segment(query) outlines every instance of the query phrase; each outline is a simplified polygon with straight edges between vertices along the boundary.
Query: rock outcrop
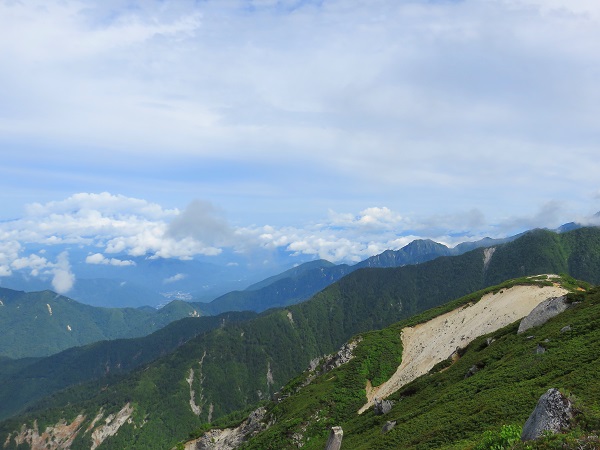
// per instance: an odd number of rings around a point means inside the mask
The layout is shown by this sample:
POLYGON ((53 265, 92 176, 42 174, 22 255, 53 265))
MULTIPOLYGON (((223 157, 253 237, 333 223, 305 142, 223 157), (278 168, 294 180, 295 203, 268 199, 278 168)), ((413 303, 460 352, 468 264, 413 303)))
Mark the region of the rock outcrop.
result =
POLYGON ((349 342, 343 345, 338 352, 331 355, 326 356, 321 366, 320 374, 325 373, 330 371, 350 361, 354 357, 353 352, 362 339, 360 337, 355 340, 349 342))
POLYGON ((343 438, 343 432, 342 427, 336 426, 331 428, 331 432, 329 438, 325 447, 325 450, 340 450, 343 438))
POLYGON ((374 411, 375 415, 382 415, 386 414, 391 411, 391 410, 393 406, 393 402, 388 400, 381 400, 376 398, 374 401, 374 411))
POLYGON ((251 413, 245 421, 235 428, 220 429, 210 430, 198 439, 185 443, 185 450, 233 450, 239 447, 245 441, 259 432, 269 427, 264 421, 266 413, 266 409, 261 407, 251 413))
POLYGON ((533 440, 539 438, 546 432, 556 433, 563 429, 568 427, 573 414, 571 401, 561 394, 558 389, 552 388, 541 396, 534 410, 524 425, 521 437, 522 441, 533 440))
POLYGON ((116 434, 122 425, 123 426, 129 419, 133 412, 133 408, 130 403, 127 403, 117 414, 111 414, 105 418, 105 424, 95 429, 92 434, 92 442, 91 450, 94 450, 103 443, 105 439, 116 434))
POLYGON ((517 333, 520 334, 534 327, 542 325, 552 318, 565 311, 570 306, 566 301, 566 296, 561 296, 548 299, 542 302, 538 305, 525 317, 521 321, 517 333))
POLYGON ((85 419, 84 415, 79 415, 70 423, 65 420, 60 421, 54 425, 48 426, 43 430, 39 431, 37 421, 34 421, 33 426, 28 429, 24 423, 19 431, 9 434, 3 446, 7 447, 13 439, 15 444, 21 448, 21 446, 29 448, 33 450, 57 450, 68 449, 81 430, 81 427, 85 419))

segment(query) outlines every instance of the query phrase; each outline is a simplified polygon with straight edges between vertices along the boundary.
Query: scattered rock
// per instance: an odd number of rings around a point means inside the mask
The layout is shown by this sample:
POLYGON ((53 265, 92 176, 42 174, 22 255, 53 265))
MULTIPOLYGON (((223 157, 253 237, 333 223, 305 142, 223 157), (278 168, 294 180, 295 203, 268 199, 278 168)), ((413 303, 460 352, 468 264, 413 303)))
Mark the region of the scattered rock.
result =
POLYGON ((534 335, 530 335, 525 338, 528 340, 530 340, 535 338, 535 337, 534 335))
POLYGON ((556 316, 567 309, 570 305, 566 301, 566 295, 564 296, 556 297, 545 300, 538 305, 525 317, 521 321, 518 330, 518 334, 522 333, 531 328, 544 324, 550 319, 556 316))
POLYGON ((557 388, 552 388, 541 396, 534 410, 524 425, 521 440, 525 441, 537 439, 546 432, 556 433, 568 426, 573 414, 571 401, 563 396, 557 388))
POLYGON ((478 366, 477 368, 477 365, 472 365, 474 366, 471 366, 465 375, 464 379, 465 378, 466 379, 472 376, 480 370, 478 366))
POLYGON ((568 325, 566 326, 562 328, 561 328, 560 332, 563 333, 571 331, 572 329, 570 325, 568 325))
POLYGON ((342 442, 343 436, 343 432, 342 428, 338 426, 331 427, 331 432, 325 448, 325 450, 340 450, 342 442))
POLYGON ((542 354, 546 352, 546 348, 538 344, 535 351, 536 354, 542 354))
POLYGON ((486 340, 486 345, 489 346, 494 342, 495 342, 495 339, 490 337, 489 336, 486 340))
POLYGON ((382 433, 386 433, 393 429, 396 426, 397 422, 395 421, 387 421, 385 425, 384 425, 382 429, 382 433))
POLYGON ((375 415, 382 415, 386 414, 391 411, 391 410, 393 406, 393 402, 389 400, 382 400, 375 398, 374 401, 374 411, 375 415))

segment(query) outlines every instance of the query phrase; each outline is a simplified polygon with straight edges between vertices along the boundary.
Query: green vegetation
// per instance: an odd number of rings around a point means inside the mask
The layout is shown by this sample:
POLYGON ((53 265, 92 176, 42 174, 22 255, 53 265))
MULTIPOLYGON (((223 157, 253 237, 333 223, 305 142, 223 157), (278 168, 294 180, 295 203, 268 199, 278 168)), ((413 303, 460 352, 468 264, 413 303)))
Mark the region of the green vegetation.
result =
POLYGON ((479 444, 474 447, 474 450, 508 450, 514 447, 515 444, 519 443, 522 432, 522 427, 519 425, 503 425, 498 432, 489 430, 484 432, 482 440, 479 444))
POLYGON ((246 312, 230 312, 218 316, 186 318, 170 324, 148 336, 132 339, 118 339, 110 341, 102 341, 85 346, 72 348, 46 358, 31 358, 16 360, 0 361, 0 419, 9 417, 33 402, 67 387, 91 380, 113 378, 117 375, 129 372, 171 352, 193 338, 221 326, 225 323, 234 323, 249 320, 255 317, 256 313, 246 312))
MULTIPOLYGON (((583 268, 570 262, 585 261, 595 264, 600 261, 599 229, 589 229, 560 235, 539 230, 497 247, 488 265, 484 265, 484 249, 478 249, 456 257, 442 257, 422 264, 391 269, 360 269, 348 275, 305 302, 280 310, 270 310, 247 322, 229 324, 190 340, 171 353, 126 376, 109 377, 64 390, 31 407, 27 415, 0 423, 0 441, 9 432, 37 420, 40 427, 66 420, 70 421, 84 411, 87 425, 102 408, 105 414, 118 412, 128 401, 135 405, 135 419, 122 427, 107 445, 113 448, 169 448, 209 422, 209 413, 212 421, 267 400, 289 380, 295 378, 295 390, 303 381, 297 377, 313 358, 335 351, 352 336, 363 333, 363 339, 355 351, 358 357, 339 370, 323 375, 300 391, 310 395, 292 396, 271 407, 278 424, 263 435, 271 437, 248 448, 286 448, 294 434, 306 436, 305 448, 322 448, 330 425, 343 424, 348 448, 433 448, 440 445, 475 446, 485 429, 497 429, 504 423, 520 423, 545 384, 562 361, 539 365, 555 354, 549 349, 559 341, 551 338, 546 355, 527 354, 538 343, 516 335, 511 327, 494 335, 497 342, 487 348, 481 340, 476 341, 459 361, 443 371, 415 381, 397 394, 394 417, 375 417, 369 412, 357 418, 354 413, 363 403, 366 378, 379 382, 389 377, 400 357, 399 324, 380 332, 375 331, 424 311, 423 316, 411 318, 405 325, 417 323, 467 301, 476 301, 478 294, 444 305, 449 301, 511 278, 562 271, 578 279, 583 268), (506 380, 481 377, 486 371, 509 353, 509 348, 522 349, 527 363, 514 372, 521 377, 520 369, 541 367, 548 378, 523 385, 522 400, 494 409, 508 398, 506 380), (383 422, 398 417, 399 426, 388 433, 381 435, 383 422), (483 369, 460 385, 467 370, 475 363, 483 369), (202 412, 195 416, 190 406, 190 384, 195 395, 194 400, 202 412), (505 386, 497 391, 490 384, 477 385, 479 379, 505 386), (451 410, 443 406, 463 398, 451 410), (449 386, 461 386, 454 392, 449 386)), ((89 434, 78 436, 73 448, 89 446, 89 434)), ((599 273, 590 273, 586 281, 597 284, 600 280, 599 273)), ((504 373, 512 389, 516 379, 504 373)), ((540 278, 529 282, 548 284, 548 280, 540 278)), ((536 372, 526 376, 526 380, 538 379, 536 372)), ((577 344, 582 347, 590 335, 577 344)), ((585 353, 574 347, 575 353, 585 353)))
MULTIPOLYGON (((600 365, 600 289, 595 288, 580 297, 583 301, 542 326, 531 330, 531 336, 517 335, 518 322, 489 335, 478 338, 467 347, 459 360, 444 370, 437 368, 402 388, 389 398, 395 402, 391 412, 384 416, 377 416, 370 410, 359 416, 356 412, 364 402, 364 387, 368 376, 364 376, 365 353, 374 343, 408 324, 424 320, 426 315, 394 325, 382 331, 364 334, 351 362, 322 376, 279 403, 268 404, 269 420, 275 420, 275 425, 249 441, 242 449, 296 449, 290 437, 295 435, 308 450, 324 448, 330 426, 339 425, 344 429, 344 447, 358 450, 365 449, 528 449, 598 448, 600 425, 600 382, 597 377, 600 365), (551 387, 559 387, 575 396, 576 415, 572 429, 565 434, 544 438, 538 442, 520 443, 520 428, 534 408, 540 395, 551 387), (386 421, 396 421, 397 425, 384 435, 381 430, 386 421), (474 375, 465 379, 465 375, 473 364, 482 368, 474 375), (546 347, 546 353, 538 354, 535 350, 538 344, 546 347), (571 331, 560 332, 565 325, 571 325, 571 331), (496 339, 492 344, 487 344, 488 337, 496 339)), ((301 385, 301 377, 294 382, 301 385)))
POLYGON ((102 308, 85 305, 50 291, 33 292, 29 293, 0 288, 0 299, 3 303, 0 307, 0 356, 16 358, 47 356, 69 348, 103 340, 144 336, 163 327, 173 321, 186 317, 196 309, 191 305, 180 301, 171 303, 160 310, 127 308, 102 308))

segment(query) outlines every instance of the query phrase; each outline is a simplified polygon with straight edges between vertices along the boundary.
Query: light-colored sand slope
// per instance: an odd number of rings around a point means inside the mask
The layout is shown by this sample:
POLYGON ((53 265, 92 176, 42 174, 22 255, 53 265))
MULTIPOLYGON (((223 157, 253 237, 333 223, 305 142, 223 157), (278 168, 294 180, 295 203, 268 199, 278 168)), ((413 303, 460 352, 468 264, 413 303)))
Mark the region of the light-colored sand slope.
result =
POLYGON ((368 401, 358 412, 362 413, 372 405, 375 398, 383 399, 418 377, 425 374, 436 364, 450 357, 457 349, 465 346, 479 336, 495 331, 528 315, 534 307, 546 299, 566 294, 567 290, 559 286, 516 286, 494 294, 487 294, 474 304, 469 304, 414 327, 407 327, 402 330, 403 351, 401 364, 395 373, 388 381, 373 389, 368 383, 367 388, 368 401))

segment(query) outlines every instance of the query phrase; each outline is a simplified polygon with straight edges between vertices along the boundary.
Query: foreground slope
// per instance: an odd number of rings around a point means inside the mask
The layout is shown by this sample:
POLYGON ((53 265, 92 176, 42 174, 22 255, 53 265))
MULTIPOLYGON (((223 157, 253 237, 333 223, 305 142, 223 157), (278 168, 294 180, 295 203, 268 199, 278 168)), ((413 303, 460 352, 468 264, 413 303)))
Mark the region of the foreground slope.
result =
POLYGON ((520 429, 535 406, 539 397, 550 388, 557 387, 573 396, 577 411, 570 433, 530 444, 536 448, 598 448, 597 434, 600 428, 600 381, 597 377, 600 365, 600 290, 595 288, 586 293, 569 294, 573 306, 546 323, 521 334, 517 334, 518 320, 507 325, 496 320, 503 309, 494 310, 493 303, 520 305, 524 302, 538 303, 539 295, 545 288, 524 288, 510 285, 487 296, 471 296, 452 305, 453 309, 440 316, 430 312, 379 331, 361 334, 353 339, 357 344, 344 364, 332 370, 323 370, 320 365, 298 377, 284 388, 279 399, 266 405, 262 411, 260 424, 254 426, 259 432, 253 436, 239 436, 235 446, 226 443, 236 431, 235 427, 229 429, 228 435, 216 430, 186 444, 185 449, 295 449, 320 450, 324 448, 332 426, 341 426, 343 430, 343 449, 472 449, 482 442, 484 431, 499 434, 502 426, 508 424, 520 429), (390 379, 396 386, 384 394, 391 402, 389 412, 378 415, 371 406, 360 413, 367 397, 365 387, 373 383, 384 387, 390 379), (451 321, 462 316, 480 323, 481 336, 470 335, 457 353, 450 346, 436 357, 441 340, 450 338, 460 340, 476 328, 466 320, 451 321), (414 352, 405 334, 421 328, 435 334, 437 339, 420 341, 420 352, 414 352), (404 368, 427 359, 419 372, 405 373, 402 380, 395 379, 394 368, 404 368), (220 445, 204 446, 207 438, 220 445), (474 309, 483 301, 480 311, 474 309))
MULTIPOLYGON (((302 371, 313 358, 333 351, 355 334, 384 327, 397 321, 506 279, 538 273, 572 272, 577 278, 579 273, 588 274, 590 282, 598 282, 600 271, 588 271, 587 267, 600 267, 600 229, 582 229, 563 235, 542 231, 530 233, 513 242, 489 249, 478 249, 457 257, 442 257, 426 263, 394 269, 363 269, 350 274, 304 303, 265 313, 250 322, 227 325, 188 342, 173 353, 119 380, 106 380, 73 388, 45 400, 32 409, 28 415, 4 422, 0 427, 0 436, 22 429, 35 435, 34 429, 77 423, 72 448, 90 448, 93 433, 104 436, 103 445, 107 448, 166 448, 187 436, 190 430, 235 410, 253 405, 270 397, 288 380, 302 371), (103 432, 108 417, 113 421, 123 418, 113 429, 113 435, 103 432)), ((384 360, 373 357, 370 370, 378 371, 384 360)), ((375 386, 384 381, 369 377, 375 386)), ((388 368, 393 374, 397 364, 388 368)))

